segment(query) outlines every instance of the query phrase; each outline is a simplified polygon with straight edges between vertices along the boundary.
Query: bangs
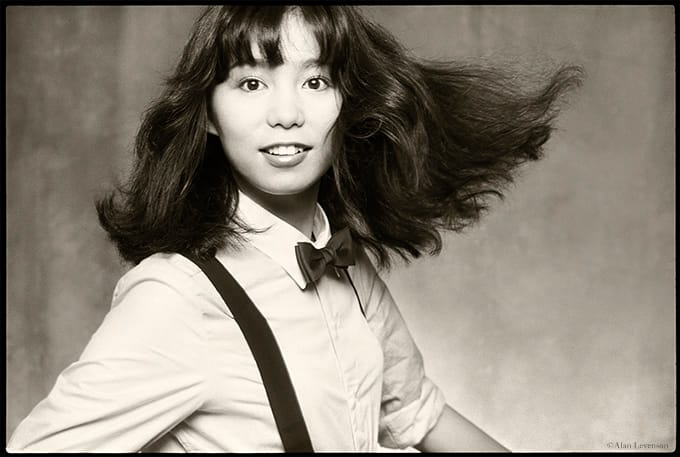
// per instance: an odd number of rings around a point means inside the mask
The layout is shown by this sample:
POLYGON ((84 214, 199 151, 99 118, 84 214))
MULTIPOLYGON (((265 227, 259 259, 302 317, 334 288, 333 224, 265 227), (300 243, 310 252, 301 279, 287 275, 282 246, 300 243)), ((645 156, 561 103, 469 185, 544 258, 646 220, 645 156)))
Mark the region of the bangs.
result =
POLYGON ((218 59, 217 77, 222 81, 227 78, 231 68, 240 65, 255 65, 256 61, 252 53, 253 45, 257 46, 268 65, 277 66, 283 64, 283 56, 281 50, 281 26, 286 14, 299 14, 316 39, 319 49, 318 63, 329 67, 333 78, 339 72, 341 64, 347 60, 345 53, 349 46, 346 7, 312 6, 225 6, 225 14, 222 21, 223 27, 220 32, 217 45, 218 59))

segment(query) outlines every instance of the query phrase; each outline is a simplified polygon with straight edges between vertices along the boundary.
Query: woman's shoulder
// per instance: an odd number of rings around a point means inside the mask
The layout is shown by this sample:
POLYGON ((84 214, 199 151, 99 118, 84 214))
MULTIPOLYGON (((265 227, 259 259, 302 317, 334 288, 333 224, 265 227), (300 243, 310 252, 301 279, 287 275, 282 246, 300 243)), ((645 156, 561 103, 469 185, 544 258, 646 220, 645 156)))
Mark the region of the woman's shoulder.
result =
POLYGON ((192 356, 187 347, 193 350, 203 344, 206 335, 204 321, 204 303, 198 296, 195 281, 199 268, 180 254, 155 254, 146 258, 126 272, 119 280, 114 290, 111 307, 83 353, 80 359, 96 359, 117 357, 121 354, 132 357, 151 354, 158 351, 163 354, 172 354, 172 360, 179 363, 189 363, 192 356))
POLYGON ((167 280, 186 280, 195 276, 200 270, 197 265, 182 255, 177 253, 155 253, 145 258, 140 262, 125 273, 121 278, 122 282, 128 283, 146 280, 166 281, 167 280))
POLYGON ((192 290, 196 288, 196 277, 200 271, 199 267, 181 254, 175 253, 156 253, 147 257, 129 270, 120 278, 114 290, 112 307, 116 305, 127 294, 134 289, 166 289, 171 290, 180 295, 193 294, 192 290))
POLYGON ((225 313, 224 303, 219 294, 207 277, 197 265, 186 257, 177 253, 156 253, 147 257, 123 275, 116 285, 113 295, 111 308, 118 306, 123 302, 137 306, 158 306, 169 307, 196 315, 220 313, 225 313))

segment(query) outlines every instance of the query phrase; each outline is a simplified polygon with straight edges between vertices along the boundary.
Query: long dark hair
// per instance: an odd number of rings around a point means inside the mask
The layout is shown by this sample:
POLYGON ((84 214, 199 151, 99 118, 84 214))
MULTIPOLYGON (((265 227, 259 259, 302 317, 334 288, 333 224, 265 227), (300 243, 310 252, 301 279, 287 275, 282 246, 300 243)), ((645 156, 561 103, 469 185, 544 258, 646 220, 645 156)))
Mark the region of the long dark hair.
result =
POLYGON ((357 242, 373 252, 380 267, 390 267, 390 251, 406 259, 441 250, 441 230, 459 231, 478 220, 492 195, 499 197, 520 164, 541 158, 543 145, 550 138, 559 98, 566 90, 581 83, 581 68, 567 65, 552 73, 537 90, 523 90, 514 83, 512 74, 484 65, 456 62, 430 62, 411 56, 386 30, 362 17, 353 6, 210 6, 198 19, 173 75, 167 80, 164 92, 146 112, 135 142, 136 163, 128 182, 97 202, 98 218, 125 260, 135 263, 156 252, 187 252, 204 258, 238 240, 246 228, 235 217, 239 196, 231 169, 218 138, 206 132, 209 94, 235 64, 254 63, 250 43, 257 43, 269 64, 281 64, 279 29, 283 16, 296 7, 316 36, 320 49, 319 63, 329 65, 332 79, 342 94, 343 104, 334 132, 337 151, 334 164, 322 178, 319 199, 333 228, 349 226, 357 242))

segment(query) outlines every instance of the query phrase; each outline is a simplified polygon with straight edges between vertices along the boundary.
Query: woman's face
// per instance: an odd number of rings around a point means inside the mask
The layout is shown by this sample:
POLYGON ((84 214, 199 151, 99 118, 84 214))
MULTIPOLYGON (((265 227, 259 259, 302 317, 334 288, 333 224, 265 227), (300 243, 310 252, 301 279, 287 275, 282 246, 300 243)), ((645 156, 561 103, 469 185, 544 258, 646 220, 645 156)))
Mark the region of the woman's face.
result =
POLYGON ((242 65, 232 68, 227 79, 216 86, 211 96, 211 122, 208 129, 219 136, 228 159, 235 171, 237 181, 242 191, 257 199, 286 195, 300 195, 311 190, 315 192, 320 178, 329 168, 333 160, 332 129, 338 117, 342 102, 339 91, 331 84, 328 69, 318 65, 319 49, 317 42, 302 18, 297 14, 287 14, 282 23, 281 36, 282 65, 269 67, 257 46, 253 46, 253 55, 256 60, 255 66, 242 65))

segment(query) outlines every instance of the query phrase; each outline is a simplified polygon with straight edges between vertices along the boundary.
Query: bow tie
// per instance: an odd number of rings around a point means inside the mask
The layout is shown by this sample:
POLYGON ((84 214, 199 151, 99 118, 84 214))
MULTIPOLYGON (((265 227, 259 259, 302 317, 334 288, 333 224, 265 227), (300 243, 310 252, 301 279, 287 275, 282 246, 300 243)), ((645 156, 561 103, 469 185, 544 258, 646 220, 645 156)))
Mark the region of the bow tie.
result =
POLYGON ((305 242, 299 242, 295 247, 296 257, 300 268, 307 283, 308 284, 315 281, 323 275, 326 269, 329 264, 340 268, 344 268, 355 263, 351 234, 348 228, 344 228, 333 235, 328 242, 326 246, 320 249, 315 248, 311 243, 305 242))

